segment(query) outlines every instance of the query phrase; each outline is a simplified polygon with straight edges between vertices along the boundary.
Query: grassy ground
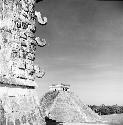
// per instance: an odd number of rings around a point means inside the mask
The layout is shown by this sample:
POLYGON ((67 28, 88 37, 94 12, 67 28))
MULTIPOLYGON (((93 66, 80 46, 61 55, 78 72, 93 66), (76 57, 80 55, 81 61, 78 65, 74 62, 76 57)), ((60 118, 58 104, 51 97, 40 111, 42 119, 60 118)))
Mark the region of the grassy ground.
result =
POLYGON ((110 124, 111 125, 123 125, 123 114, 113 114, 111 115, 103 115, 102 117, 104 121, 108 121, 110 124))

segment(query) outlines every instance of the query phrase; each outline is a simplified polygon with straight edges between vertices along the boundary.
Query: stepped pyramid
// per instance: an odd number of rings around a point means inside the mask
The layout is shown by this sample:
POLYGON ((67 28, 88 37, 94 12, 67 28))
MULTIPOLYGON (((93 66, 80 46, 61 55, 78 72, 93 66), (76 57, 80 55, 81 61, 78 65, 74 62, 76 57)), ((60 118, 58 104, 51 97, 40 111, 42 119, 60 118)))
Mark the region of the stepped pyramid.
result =
POLYGON ((35 25, 36 20, 36 18, 41 25, 46 24, 47 20, 46 18, 41 18, 41 13, 34 10, 34 6, 35 0, 0 0, 0 98, 1 102, 0 107, 1 105, 0 114, 4 116, 0 116, 3 120, 0 120, 0 125, 25 125, 23 124, 30 125, 39 125, 43 124, 43 121, 40 115, 39 102, 39 100, 36 91, 37 83, 36 85, 35 79, 36 77, 40 78, 44 75, 43 74, 38 66, 34 64, 36 48, 37 45, 42 46, 46 45, 45 44, 45 40, 43 38, 42 42, 39 37, 36 37, 34 33, 36 32, 36 23, 35 25))
POLYGON ((50 119, 56 120, 56 122, 61 122, 74 123, 91 122, 101 122, 101 117, 99 116, 94 112, 76 96, 75 95, 74 93, 70 91, 70 89, 68 85, 60 84, 62 85, 54 85, 50 86, 50 90, 44 95, 40 101, 41 111, 41 113, 43 117, 47 116, 50 119))

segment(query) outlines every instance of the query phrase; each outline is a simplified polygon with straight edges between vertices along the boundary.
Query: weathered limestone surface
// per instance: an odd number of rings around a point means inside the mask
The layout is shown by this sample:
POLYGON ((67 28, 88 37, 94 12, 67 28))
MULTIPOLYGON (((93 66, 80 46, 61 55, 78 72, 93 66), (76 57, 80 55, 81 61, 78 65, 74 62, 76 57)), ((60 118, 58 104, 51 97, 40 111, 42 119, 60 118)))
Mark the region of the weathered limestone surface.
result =
POLYGON ((46 18, 42 19, 41 16, 40 12, 38 12, 34 11, 34 2, 36 1, 30 0, 19 0, 21 1, 15 0, 5 0, 3 1, 1 0, 0 5, 0 58, 0 78, 1 82, 4 82, 9 84, 13 84, 32 86, 36 86, 34 80, 35 77, 42 77, 42 72, 41 72, 39 67, 33 64, 35 57, 36 45, 43 46, 46 44, 45 40, 41 41, 39 37, 35 37, 34 33, 36 29, 35 25, 36 15, 39 22, 40 23, 45 24, 46 22, 46 18))
POLYGON ((36 18, 41 25, 46 24, 47 20, 47 18, 42 18, 40 12, 38 12, 34 10, 34 6, 35 0, 0 0, 0 98, 1 102, 0 117, 1 118, 0 123, 2 125, 26 125, 39 125, 44 124, 44 122, 40 115, 39 102, 35 87, 37 87, 37 83, 36 85, 35 80, 36 77, 41 78, 44 74, 37 65, 34 65, 35 55, 36 49, 36 45, 43 46, 46 44, 46 40, 40 40, 40 38, 35 36, 36 29, 35 20, 36 22, 36 18))

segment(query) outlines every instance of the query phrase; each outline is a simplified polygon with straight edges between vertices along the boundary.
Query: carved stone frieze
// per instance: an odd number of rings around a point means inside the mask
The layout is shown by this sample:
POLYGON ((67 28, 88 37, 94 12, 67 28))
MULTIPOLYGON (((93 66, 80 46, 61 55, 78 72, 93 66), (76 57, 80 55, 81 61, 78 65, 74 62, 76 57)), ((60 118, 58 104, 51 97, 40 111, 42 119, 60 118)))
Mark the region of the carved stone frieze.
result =
POLYGON ((46 45, 46 41, 44 39, 40 40, 40 38, 36 36, 35 37, 36 27, 36 22, 35 24, 36 19, 38 20, 41 25, 46 24, 47 19, 46 18, 42 18, 40 12, 38 12, 34 10, 34 6, 35 0, 0 0, 0 105, 3 112, 3 115, 0 114, 0 123, 2 125, 37 125, 44 125, 44 119, 43 119, 40 114, 39 103, 38 95, 37 97, 36 91, 37 83, 36 85, 35 79, 36 77, 40 78, 44 76, 44 71, 41 71, 39 67, 36 65, 34 65, 35 56, 36 50, 37 45, 42 47, 46 45), (1 120, 2 117, 3 120, 1 120))
MULTIPOLYGON (((20 79, 30 80, 34 81, 35 77, 42 77, 44 73, 42 73, 39 69, 41 68, 33 68, 36 67, 33 62, 34 62, 35 58, 36 45, 41 46, 41 47, 46 45, 46 43, 45 39, 40 40, 40 38, 35 36, 36 27, 35 20, 36 22, 36 18, 40 24, 43 25, 47 23, 47 18, 45 17, 42 18, 40 12, 34 11, 34 5, 35 1, 33 0, 1 0, 0 3, 0 52, 0 58, 1 56, 0 63, 0 73, 1 77, 4 77, 10 79, 18 79, 17 81, 20 79), (15 67, 15 63, 13 66, 14 61, 18 64, 15 67)), ((20 83, 16 83, 14 84, 18 84, 20 83)), ((22 83, 20 84, 24 84, 26 83, 22 83)))

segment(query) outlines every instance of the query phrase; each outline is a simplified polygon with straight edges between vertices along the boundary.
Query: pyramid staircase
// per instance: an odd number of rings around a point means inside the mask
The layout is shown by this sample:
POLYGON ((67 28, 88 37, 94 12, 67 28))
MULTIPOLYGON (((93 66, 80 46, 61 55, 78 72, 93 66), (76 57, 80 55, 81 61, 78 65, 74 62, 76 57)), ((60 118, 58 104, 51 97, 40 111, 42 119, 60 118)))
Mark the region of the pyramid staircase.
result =
POLYGON ((51 90, 49 91, 44 95, 40 101, 40 106, 42 117, 45 118, 46 116, 50 119, 56 120, 56 122, 71 123, 86 123, 84 122, 93 123, 100 122, 102 121, 100 116, 94 112, 76 96, 75 95, 74 93, 66 90, 67 89, 61 90, 63 89, 57 89, 53 90, 49 89, 51 90))

